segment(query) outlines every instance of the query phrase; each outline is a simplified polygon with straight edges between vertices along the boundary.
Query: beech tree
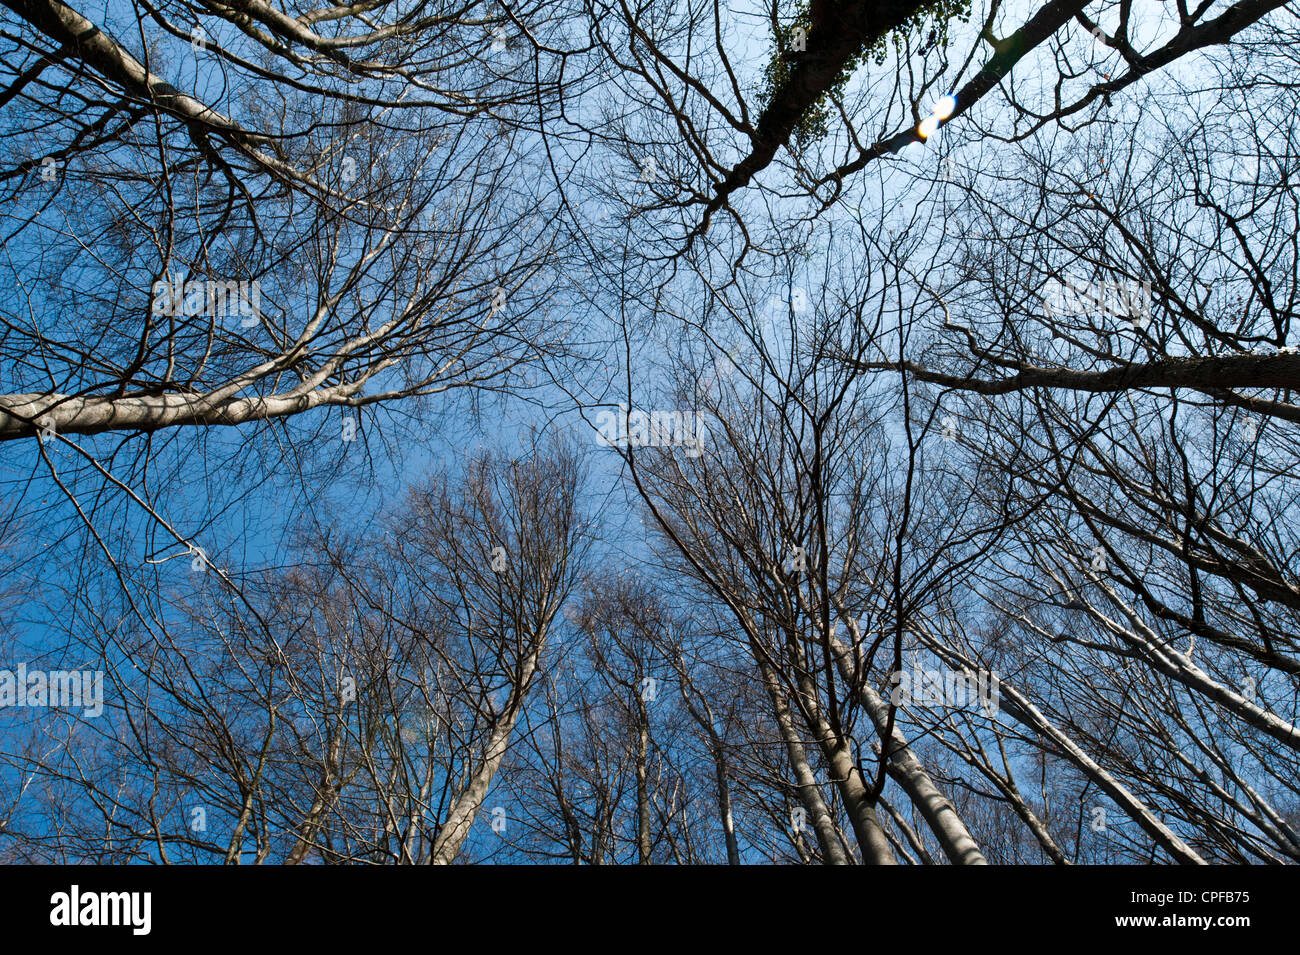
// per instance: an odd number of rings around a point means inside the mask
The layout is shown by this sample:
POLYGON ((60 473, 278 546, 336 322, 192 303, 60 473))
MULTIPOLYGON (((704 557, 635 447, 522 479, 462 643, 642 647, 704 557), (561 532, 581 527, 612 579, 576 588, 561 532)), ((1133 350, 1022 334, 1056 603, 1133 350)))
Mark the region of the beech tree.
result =
MULTIPOLYGON (((86 650, 113 663, 105 718, 68 721, 62 747, 6 752, 6 765, 49 802, 28 802, 8 820, 5 833, 30 861, 360 862, 447 864, 461 857, 529 699, 556 614, 582 570, 589 531, 578 509, 580 466, 570 450, 539 445, 533 456, 512 460, 482 457, 459 478, 438 474, 393 510, 372 537, 325 536, 289 575, 267 573, 246 603, 216 585, 189 608, 190 624, 170 623, 161 643, 126 625, 95 633, 86 650), (44 834, 55 823, 107 834, 94 846, 45 841, 44 834)), ((54 715, 41 728, 60 727, 54 715)))
POLYGON ((750 864, 1276 864, 1300 861, 1300 633, 1298 260, 1297 10, 1281 0, 940 0, 688 5, 664 2, 295 4, 5 0, 0 41, 0 181, 4 290, 0 297, 0 668, 73 666, 105 674, 104 714, 36 707, 0 727, 0 855, 23 862, 750 864))
POLYGON ((355 407, 505 381, 516 362, 538 359, 554 336, 537 305, 555 265, 547 198, 528 189, 532 158, 519 148, 520 114, 555 98, 550 61, 542 49, 550 24, 539 8, 513 7, 489 16, 473 4, 411 12, 388 3, 314 9, 138 4, 111 10, 103 23, 58 0, 6 4, 11 29, 2 58, 10 77, 3 100, 9 156, 5 242, 20 251, 7 259, 1 439, 194 425, 242 425, 329 406, 355 407))

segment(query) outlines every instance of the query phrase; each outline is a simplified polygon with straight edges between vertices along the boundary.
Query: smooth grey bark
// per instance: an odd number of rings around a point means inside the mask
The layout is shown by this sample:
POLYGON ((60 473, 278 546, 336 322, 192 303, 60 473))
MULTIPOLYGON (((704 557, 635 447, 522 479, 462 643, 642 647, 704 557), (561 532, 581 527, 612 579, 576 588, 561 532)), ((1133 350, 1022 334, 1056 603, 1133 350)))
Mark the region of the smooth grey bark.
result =
POLYGON ((329 743, 315 797, 299 828, 295 844, 285 861, 286 866, 300 864, 316 845, 316 837, 326 817, 336 801, 345 781, 339 777, 339 765, 342 755, 343 732, 336 731, 329 743))
MULTIPOLYGON (((890 772, 922 814, 952 864, 967 865, 987 864, 987 860, 951 801, 937 786, 910 748, 906 739, 895 724, 892 730, 886 751, 890 764, 890 772)), ((830 639, 841 674, 850 686, 857 688, 858 697, 882 738, 888 726, 888 703, 865 679, 859 679, 850 650, 832 633, 830 639)), ((855 620, 845 617, 853 645, 860 645, 861 636, 855 620)))
POLYGON ((763 681, 773 705, 775 719, 783 739, 795 778, 797 795, 807 815, 821 850, 823 859, 827 864, 846 865, 851 863, 841 844, 836 828, 820 791, 814 774, 807 760, 803 745, 795 731, 792 717, 767 664, 760 661, 759 666, 763 681))
POLYGON ((853 757, 848 740, 833 730, 816 703, 815 689, 806 675, 799 682, 811 721, 810 729, 815 732, 817 741, 830 768, 835 783, 847 810, 865 863, 875 865, 897 864, 897 860, 877 814, 871 785, 864 779, 853 757))
POLYGON ((878 801, 888 814, 895 825, 904 836, 921 863, 929 865, 934 863, 931 857, 914 828, 909 824, 896 807, 882 796, 878 801))
POLYGON ((724 755, 720 749, 715 751, 715 775, 718 792, 719 810, 723 827, 729 865, 738 866, 741 862, 735 830, 727 768, 724 755))
POLYGON ((648 769, 647 765, 649 737, 648 730, 648 715, 643 701, 638 696, 638 729, 636 761, 637 836, 638 862, 642 865, 649 865, 651 861, 650 812, 648 789, 648 769))
MULTIPOLYGON (((366 404, 368 400, 355 400, 356 384, 347 384, 283 394, 240 398, 227 395, 225 387, 202 393, 112 397, 83 397, 55 394, 25 394, 0 396, 0 441, 31 437, 46 429, 58 434, 94 434, 112 430, 127 431, 152 431, 184 425, 234 425, 292 415, 324 405, 345 405, 366 404)), ((255 371, 270 373, 275 365, 268 363, 255 371)))
POLYGON ((863 777, 851 755, 847 744, 839 741, 828 741, 829 749, 827 755, 853 825, 865 863, 875 865, 897 865, 898 861, 880 822, 871 793, 871 788, 863 777))
POLYGON ((696 699, 697 690, 686 667, 679 657, 675 662, 675 667, 682 685, 683 699, 691 715, 706 733, 710 752, 713 758, 718 799, 718 811, 724 834, 729 865, 741 865, 735 830, 724 740, 715 727, 713 711, 706 698, 700 693, 696 699))
MULTIPOLYGON (((1001 706, 1008 714, 1055 745, 1059 753, 1091 779, 1103 791, 1162 848, 1177 861, 1184 864, 1206 865, 1206 861, 1161 821, 1119 781, 1094 761, 1062 731, 1056 727, 1025 697, 1003 679, 1000 683, 1001 706)), ((965 656, 926 635, 921 635, 927 646, 948 663, 970 669, 976 669, 965 656)))
POLYGON ((534 674, 544 640, 539 638, 534 649, 524 661, 519 679, 512 688, 510 697, 501 717, 493 727, 482 760, 453 804, 436 838, 430 853, 429 864, 443 865, 452 863, 463 845, 503 759, 534 674))

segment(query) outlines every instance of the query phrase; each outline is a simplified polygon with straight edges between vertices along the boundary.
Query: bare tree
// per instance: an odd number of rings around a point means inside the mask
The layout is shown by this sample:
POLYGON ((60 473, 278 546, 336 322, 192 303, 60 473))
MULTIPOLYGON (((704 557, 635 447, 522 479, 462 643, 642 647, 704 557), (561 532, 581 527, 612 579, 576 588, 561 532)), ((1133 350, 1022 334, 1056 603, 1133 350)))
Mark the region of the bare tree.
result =
POLYGON ((125 625, 101 633, 96 651, 111 683, 105 725, 88 718, 70 724, 60 755, 11 753, 6 760, 54 800, 47 810, 32 806, 5 833, 37 856, 53 809, 109 836, 100 847, 58 845, 60 858, 246 861, 448 863, 461 856, 526 705, 553 620, 581 571, 587 531, 578 511, 579 463, 569 450, 539 445, 531 455, 510 461, 487 456, 469 464, 460 482, 438 476, 390 514, 373 537, 348 540, 323 534, 303 554, 303 569, 286 576, 266 575, 251 606, 231 601, 225 588, 213 587, 190 611, 191 625, 165 628, 166 644, 139 638, 125 625))

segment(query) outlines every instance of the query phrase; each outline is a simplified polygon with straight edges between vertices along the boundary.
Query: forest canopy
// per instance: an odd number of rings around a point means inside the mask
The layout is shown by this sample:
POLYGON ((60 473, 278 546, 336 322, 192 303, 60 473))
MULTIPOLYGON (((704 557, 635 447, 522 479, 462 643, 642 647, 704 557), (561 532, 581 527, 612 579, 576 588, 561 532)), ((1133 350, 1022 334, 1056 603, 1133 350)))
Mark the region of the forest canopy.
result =
POLYGON ((1300 266, 1300 18, 1283 0, 811 0, 705 4, 668 0, 371 0, 342 6, 294 0, 2 0, 0 90, 0 863, 1280 864, 1300 861, 1300 266))

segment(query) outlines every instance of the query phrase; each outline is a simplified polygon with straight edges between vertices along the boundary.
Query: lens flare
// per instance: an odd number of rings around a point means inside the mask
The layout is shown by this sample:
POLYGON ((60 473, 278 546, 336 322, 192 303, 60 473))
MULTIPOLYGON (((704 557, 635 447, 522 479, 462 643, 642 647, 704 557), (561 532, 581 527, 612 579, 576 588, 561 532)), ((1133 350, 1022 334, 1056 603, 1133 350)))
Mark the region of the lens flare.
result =
POLYGON ((942 121, 949 119, 955 111, 957 104, 957 100, 955 95, 948 94, 942 97, 936 102, 933 111, 933 115, 942 121))

